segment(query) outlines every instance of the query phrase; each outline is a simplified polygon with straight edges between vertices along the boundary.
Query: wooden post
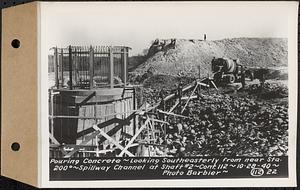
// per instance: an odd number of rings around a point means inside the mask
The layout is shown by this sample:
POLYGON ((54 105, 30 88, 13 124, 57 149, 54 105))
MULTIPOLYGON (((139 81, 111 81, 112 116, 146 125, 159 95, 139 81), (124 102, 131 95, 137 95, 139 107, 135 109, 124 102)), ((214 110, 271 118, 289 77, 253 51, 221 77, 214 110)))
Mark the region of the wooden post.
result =
POLYGON ((61 84, 60 85, 62 89, 64 85, 64 80, 63 65, 63 50, 61 47, 61 54, 59 62, 60 62, 60 68, 61 80, 61 84))
MULTIPOLYGON (((53 118, 54 114, 54 99, 53 90, 50 90, 49 94, 50 93, 51 108, 51 115, 53 118)), ((50 132, 54 138, 54 120, 55 119, 51 118, 51 127, 50 132)))
MULTIPOLYGON (((137 109, 136 102, 136 91, 134 87, 133 88, 133 92, 132 90, 133 96, 133 110, 136 110, 137 109)), ((133 130, 134 128, 133 134, 136 134, 136 129, 137 127, 136 122, 137 124, 137 120, 136 116, 134 116, 133 123, 133 130)))
POLYGON ((90 83, 90 89, 92 89, 94 85, 93 85, 94 69, 94 51, 92 46, 90 46, 89 57, 89 67, 90 83))
POLYGON ((77 55, 77 50, 78 49, 74 48, 74 75, 75 79, 73 80, 75 80, 75 84, 78 85, 78 70, 77 55))
POLYGON ((57 47, 55 47, 54 50, 54 65, 55 79, 55 85, 58 90, 59 86, 59 80, 58 76, 59 78, 58 72, 59 74, 58 67, 58 56, 57 47))
POLYGON ((126 86, 127 80, 127 60, 128 50, 125 46, 123 50, 124 64, 124 86, 126 86))
POLYGON ((96 144, 96 157, 99 157, 99 145, 98 140, 98 136, 97 134, 95 138, 96 144))
POLYGON ((109 50, 110 56, 110 88, 113 88, 114 86, 114 68, 113 53, 113 49, 111 46, 109 50))
POLYGON ((69 48, 69 87, 71 91, 73 88, 72 83, 73 85, 72 76, 72 68, 73 70, 72 65, 72 49, 70 45, 69 48))

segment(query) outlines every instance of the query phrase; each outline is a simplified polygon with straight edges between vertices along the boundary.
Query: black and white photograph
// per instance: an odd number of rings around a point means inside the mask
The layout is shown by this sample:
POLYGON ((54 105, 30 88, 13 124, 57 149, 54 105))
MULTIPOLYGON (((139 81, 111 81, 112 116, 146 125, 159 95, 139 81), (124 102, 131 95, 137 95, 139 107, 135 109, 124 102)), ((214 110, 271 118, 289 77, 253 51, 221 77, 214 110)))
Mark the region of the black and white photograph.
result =
POLYGON ((287 38, 237 38, 218 40, 208 40, 205 33, 202 39, 155 39, 150 46, 145 48, 144 54, 130 55, 131 47, 121 46, 71 46, 64 48, 53 47, 54 54, 49 56, 49 96, 51 143, 50 149, 51 157, 115 157, 130 156, 153 157, 220 156, 279 156, 286 155, 288 150, 288 107, 287 38))
POLYGON ((85 180, 114 179, 162 179, 261 178, 288 178, 290 172, 288 165, 295 146, 295 136, 291 142, 291 130, 295 132, 296 124, 291 125, 291 68, 290 51, 291 37, 288 11, 292 6, 283 7, 281 3, 255 2, 225 2, 221 5, 212 3, 183 2, 103 3, 69 3, 71 8, 66 9, 54 3, 46 3, 44 7, 48 24, 42 25, 45 37, 43 59, 47 61, 48 77, 48 116, 50 180, 85 180))

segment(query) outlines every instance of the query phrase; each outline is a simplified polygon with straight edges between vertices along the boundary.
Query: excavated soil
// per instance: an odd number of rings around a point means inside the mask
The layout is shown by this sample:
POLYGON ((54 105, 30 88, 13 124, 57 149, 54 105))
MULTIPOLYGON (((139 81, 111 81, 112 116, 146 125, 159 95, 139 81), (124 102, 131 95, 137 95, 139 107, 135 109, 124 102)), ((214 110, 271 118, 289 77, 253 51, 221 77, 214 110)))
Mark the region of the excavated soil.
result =
MULTIPOLYGON (((149 57, 133 71, 133 76, 142 75, 150 71, 153 74, 158 74, 176 76, 199 77, 198 67, 200 66, 200 76, 205 77, 211 73, 211 60, 215 57, 225 57, 233 59, 239 59, 241 64, 251 67, 286 67, 288 63, 287 61, 288 57, 287 46, 287 39, 283 38, 235 38, 229 39, 211 41, 195 40, 177 39, 174 48, 167 48, 164 50, 159 51, 149 57)), ((167 40, 167 45, 171 41, 167 40)))

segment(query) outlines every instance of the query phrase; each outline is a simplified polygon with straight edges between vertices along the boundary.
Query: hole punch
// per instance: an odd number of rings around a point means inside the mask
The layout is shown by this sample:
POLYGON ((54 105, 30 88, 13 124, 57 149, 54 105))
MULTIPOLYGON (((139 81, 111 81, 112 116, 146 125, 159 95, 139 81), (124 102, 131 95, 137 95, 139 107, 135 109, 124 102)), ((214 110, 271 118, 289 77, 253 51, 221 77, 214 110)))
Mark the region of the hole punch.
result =
POLYGON ((20 148, 20 144, 16 142, 14 142, 13 144, 12 142, 11 149, 14 151, 18 151, 20 148))
POLYGON ((14 48, 19 48, 20 46, 20 41, 18 39, 14 39, 11 43, 11 46, 14 48))

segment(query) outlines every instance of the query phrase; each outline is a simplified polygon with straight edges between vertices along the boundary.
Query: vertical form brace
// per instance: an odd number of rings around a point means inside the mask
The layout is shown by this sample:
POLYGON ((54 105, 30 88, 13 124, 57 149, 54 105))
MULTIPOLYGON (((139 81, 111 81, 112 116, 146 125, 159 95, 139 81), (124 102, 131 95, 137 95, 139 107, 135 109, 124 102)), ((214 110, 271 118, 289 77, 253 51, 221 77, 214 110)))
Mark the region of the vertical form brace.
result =
MULTIPOLYGON (((133 110, 136 110, 137 109, 136 98, 136 91, 134 87, 133 88, 133 92, 132 90, 133 96, 133 110)), ((133 131, 135 135, 137 126, 136 124, 137 122, 137 117, 135 116, 134 115, 133 124, 133 131)))
POLYGON ((113 88, 114 86, 114 68, 113 53, 113 49, 111 46, 109 50, 110 58, 110 88, 113 88))
POLYGON ((71 91, 73 88, 72 73, 73 68, 72 67, 72 49, 70 45, 69 48, 69 87, 71 91))
POLYGON ((58 76, 59 78, 58 72, 59 74, 58 67, 58 54, 57 47, 55 47, 54 50, 54 65, 55 79, 55 85, 58 90, 59 86, 59 80, 58 76))
POLYGON ((79 78, 78 73, 79 75, 78 68, 77 57, 78 53, 77 55, 77 50, 78 49, 74 48, 74 55, 73 59, 74 65, 74 79, 76 86, 78 83, 78 76, 79 78))
POLYGON ((90 89, 92 89, 94 85, 93 83, 94 73, 94 51, 92 46, 90 46, 89 57, 89 65, 90 81, 90 89))
POLYGON ((98 140, 98 136, 97 134, 95 138, 96 144, 96 157, 97 157, 101 156, 99 154, 99 145, 98 140))
POLYGON ((124 59, 124 86, 126 86, 127 80, 127 60, 128 56, 127 58, 128 53, 128 49, 126 48, 125 47, 123 53, 125 54, 123 55, 124 59))
POLYGON ((50 113, 48 114, 51 114, 50 127, 50 132, 49 137, 52 143, 57 144, 55 145, 60 145, 60 144, 56 139, 54 136, 54 116, 53 118, 54 114, 54 95, 59 94, 58 92, 54 92, 52 88, 49 92, 50 102, 51 103, 50 106, 50 113))
POLYGON ((61 47, 61 55, 59 61, 60 70, 61 78, 61 82, 60 87, 63 88, 64 84, 64 76, 63 69, 64 71, 63 66, 63 50, 61 47))
POLYGON ((50 107, 51 111, 51 115, 52 117, 50 121, 51 122, 50 129, 50 133, 53 137, 54 139, 54 118, 53 120, 54 112, 54 96, 52 88, 49 92, 50 94, 50 101, 51 105, 50 107))

